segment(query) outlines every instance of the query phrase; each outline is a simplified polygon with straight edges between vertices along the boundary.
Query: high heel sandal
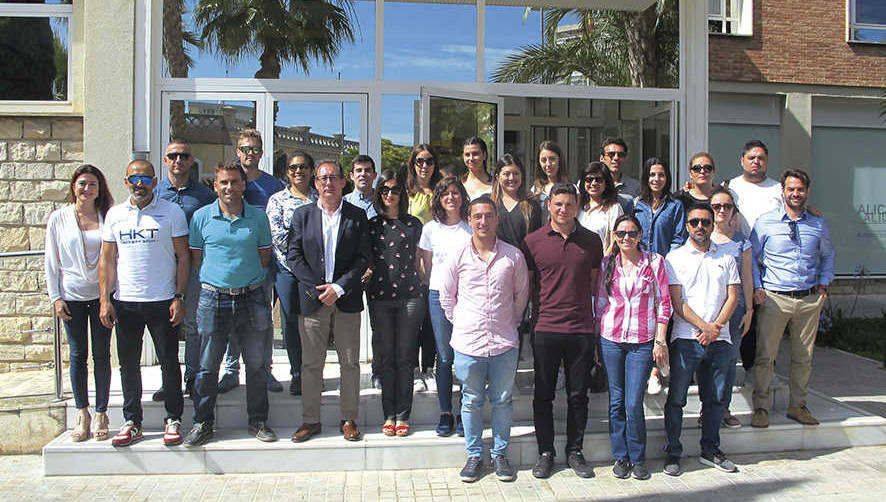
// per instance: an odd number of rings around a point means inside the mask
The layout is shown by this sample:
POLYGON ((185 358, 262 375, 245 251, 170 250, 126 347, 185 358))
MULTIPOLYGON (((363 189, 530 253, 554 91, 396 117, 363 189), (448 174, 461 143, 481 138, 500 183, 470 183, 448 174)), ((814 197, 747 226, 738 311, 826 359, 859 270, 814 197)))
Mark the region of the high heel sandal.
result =
POLYGON ((398 421, 395 428, 395 433, 397 437, 404 437, 409 435, 410 429, 409 423, 405 421, 398 421))
POLYGON ((393 420, 387 420, 383 425, 381 429, 385 436, 394 436, 396 432, 395 425, 393 420))
POLYGON ((71 438, 72 442, 81 442, 91 438, 91 431, 90 426, 91 422, 91 418, 87 409, 83 407, 83 409, 78 410, 77 421, 75 426, 71 434, 71 438))
POLYGON ((108 416, 106 412, 97 412, 95 416, 95 423, 94 436, 97 441, 101 441, 107 439, 109 435, 109 420, 108 416))

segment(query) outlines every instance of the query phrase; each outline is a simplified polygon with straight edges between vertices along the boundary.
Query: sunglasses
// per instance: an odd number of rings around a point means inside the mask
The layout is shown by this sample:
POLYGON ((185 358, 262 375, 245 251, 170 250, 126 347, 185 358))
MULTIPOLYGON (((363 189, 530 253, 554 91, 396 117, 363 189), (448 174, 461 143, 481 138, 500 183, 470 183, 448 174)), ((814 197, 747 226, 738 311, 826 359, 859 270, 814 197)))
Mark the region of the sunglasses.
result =
POLYGON ((799 243, 798 223, 795 221, 789 221, 790 235, 790 239, 794 242, 799 243))
POLYGON ((257 155, 262 153, 262 148, 253 146, 238 146, 237 150, 246 155, 251 154, 257 155))
POLYGON ((694 218, 688 220, 687 223, 690 227, 696 227, 700 225, 706 228, 712 226, 712 220, 707 218, 694 218))
POLYGON ((614 232, 617 238, 622 239, 626 237, 633 239, 639 238, 640 232, 636 230, 627 231, 619 230, 614 232))
POLYGON ((604 152, 604 157, 605 156, 611 159, 617 157, 625 158, 627 156, 626 152, 622 151, 606 151, 608 152, 604 152))
POLYGON ((187 160, 191 158, 191 154, 184 152, 171 152, 166 154, 166 158, 172 161, 179 159, 183 160, 187 160))
POLYGON ((139 175, 130 175, 125 179, 132 185, 137 185, 140 181, 144 185, 148 185, 152 183, 154 179, 154 176, 144 175, 139 175))
POLYGON ((307 164, 301 163, 297 163, 299 164, 294 164, 288 165, 288 169, 291 170, 309 170, 310 166, 307 164))
POLYGON ((384 196, 389 194, 394 195, 400 195, 402 191, 401 187, 397 186, 391 187, 387 186, 383 186, 379 188, 380 195, 384 196))
POLYGON ((587 176, 589 177, 585 177, 585 182, 589 184, 598 183, 602 184, 606 181, 603 177, 599 176, 587 176))
POLYGON ((434 161, 433 157, 426 158, 416 157, 415 162, 416 165, 424 165, 433 166, 435 162, 434 161))
POLYGON ((732 211, 735 207, 734 204, 728 203, 719 203, 717 204, 711 204, 712 209, 716 212, 722 211, 724 210, 728 211, 732 211))
POLYGON ((694 173, 699 173, 703 171, 707 173, 710 173, 714 171, 714 166, 710 164, 697 164, 699 165, 694 165, 690 167, 690 171, 694 173))

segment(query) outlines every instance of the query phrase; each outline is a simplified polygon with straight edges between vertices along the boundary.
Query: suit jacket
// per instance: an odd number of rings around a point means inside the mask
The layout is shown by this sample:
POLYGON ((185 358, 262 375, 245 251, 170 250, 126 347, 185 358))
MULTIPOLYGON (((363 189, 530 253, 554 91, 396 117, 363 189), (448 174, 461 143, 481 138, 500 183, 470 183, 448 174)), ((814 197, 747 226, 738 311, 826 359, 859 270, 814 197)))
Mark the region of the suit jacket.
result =
MULTIPOLYGON (((320 293, 315 287, 326 283, 321 210, 316 202, 298 207, 293 214, 289 235, 287 263, 298 281, 298 296, 301 314, 308 315, 319 309, 323 304, 317 299, 320 293)), ((368 265, 369 251, 368 221, 363 210, 343 200, 342 205, 333 276, 333 282, 344 290, 344 294, 336 302, 336 307, 343 312, 359 312, 363 310, 361 277, 368 265)))

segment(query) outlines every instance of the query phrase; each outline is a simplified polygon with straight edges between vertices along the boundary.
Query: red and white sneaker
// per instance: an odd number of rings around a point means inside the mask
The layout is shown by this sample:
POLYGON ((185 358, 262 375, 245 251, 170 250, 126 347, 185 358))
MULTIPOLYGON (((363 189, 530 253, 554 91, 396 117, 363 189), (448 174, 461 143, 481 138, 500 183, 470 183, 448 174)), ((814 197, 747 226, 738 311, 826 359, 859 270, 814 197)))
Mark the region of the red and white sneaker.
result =
POLYGON ((167 419, 167 421, 163 438, 163 442, 165 446, 173 446, 181 444, 183 439, 180 433, 181 425, 181 421, 177 419, 167 419))
POLYGON ((131 420, 124 423, 124 424, 116 435, 112 439, 111 445, 117 447, 128 446, 142 439, 143 438, 141 425, 137 425, 131 420))

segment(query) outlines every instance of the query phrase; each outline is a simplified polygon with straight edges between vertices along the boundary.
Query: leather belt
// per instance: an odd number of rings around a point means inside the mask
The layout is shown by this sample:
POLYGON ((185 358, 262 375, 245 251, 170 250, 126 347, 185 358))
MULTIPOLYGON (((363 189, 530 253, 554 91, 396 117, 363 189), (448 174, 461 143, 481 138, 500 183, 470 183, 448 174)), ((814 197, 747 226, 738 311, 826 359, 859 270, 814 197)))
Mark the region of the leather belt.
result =
POLYGON ((233 296, 240 295, 253 291, 261 287, 264 284, 260 282, 245 287, 237 288, 226 288, 216 287, 210 284, 206 283, 201 283, 202 289, 233 296))
POLYGON ((815 293, 818 289, 817 287, 813 287, 805 290, 785 291, 771 291, 777 294, 786 296, 797 299, 798 298, 803 298, 810 295, 815 293))

